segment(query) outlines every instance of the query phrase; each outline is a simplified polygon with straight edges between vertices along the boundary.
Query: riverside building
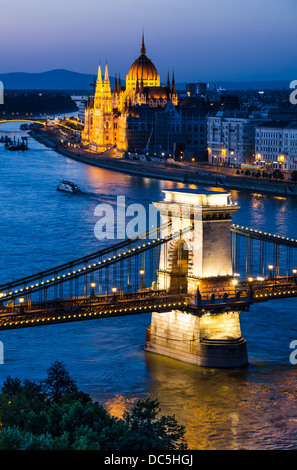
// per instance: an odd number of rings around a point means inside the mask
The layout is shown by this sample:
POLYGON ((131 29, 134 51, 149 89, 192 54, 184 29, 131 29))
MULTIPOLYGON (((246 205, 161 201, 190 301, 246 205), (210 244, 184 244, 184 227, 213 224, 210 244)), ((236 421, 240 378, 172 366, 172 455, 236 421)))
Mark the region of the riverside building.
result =
POLYGON ((257 164, 261 167, 272 170, 277 169, 290 172, 290 171, 297 170, 297 122, 275 121, 262 124, 256 128, 255 155, 257 164))

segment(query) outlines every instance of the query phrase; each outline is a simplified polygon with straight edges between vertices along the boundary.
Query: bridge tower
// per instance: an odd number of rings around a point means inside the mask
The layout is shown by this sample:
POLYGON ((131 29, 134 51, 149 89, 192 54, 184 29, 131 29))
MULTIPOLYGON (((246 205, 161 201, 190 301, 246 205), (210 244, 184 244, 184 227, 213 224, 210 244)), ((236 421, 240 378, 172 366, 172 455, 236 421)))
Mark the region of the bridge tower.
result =
POLYGON ((187 310, 172 310, 165 313, 152 312, 151 324, 146 331, 145 350, 201 366, 220 367, 238 367, 248 363, 246 342, 241 335, 239 303, 235 292, 236 278, 232 268, 230 227, 232 216, 240 207, 232 203, 230 193, 205 191, 198 194, 192 190, 177 190, 173 191, 165 191, 165 201, 154 203, 160 212, 162 224, 168 222, 168 228, 165 228, 161 236, 167 236, 171 230, 172 240, 162 246, 157 280, 158 288, 165 289, 170 292, 187 296, 187 310))

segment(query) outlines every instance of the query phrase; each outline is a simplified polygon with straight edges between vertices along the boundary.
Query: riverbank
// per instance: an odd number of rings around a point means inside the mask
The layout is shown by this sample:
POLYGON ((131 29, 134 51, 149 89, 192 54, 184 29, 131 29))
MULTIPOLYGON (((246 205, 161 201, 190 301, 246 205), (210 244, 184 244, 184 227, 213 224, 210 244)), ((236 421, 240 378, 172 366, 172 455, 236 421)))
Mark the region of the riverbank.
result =
POLYGON ((82 148, 67 147, 61 143, 61 137, 57 130, 40 129, 30 132, 31 137, 48 147, 53 149, 59 153, 72 159, 94 166, 139 176, 197 185, 210 186, 214 186, 230 190, 247 190, 247 191, 284 196, 297 196, 297 184, 292 182, 261 179, 239 175, 228 175, 224 174, 218 170, 208 170, 192 166, 180 165, 174 165, 167 163, 161 164, 158 162, 135 161, 118 158, 111 156, 112 152, 98 155, 82 148))

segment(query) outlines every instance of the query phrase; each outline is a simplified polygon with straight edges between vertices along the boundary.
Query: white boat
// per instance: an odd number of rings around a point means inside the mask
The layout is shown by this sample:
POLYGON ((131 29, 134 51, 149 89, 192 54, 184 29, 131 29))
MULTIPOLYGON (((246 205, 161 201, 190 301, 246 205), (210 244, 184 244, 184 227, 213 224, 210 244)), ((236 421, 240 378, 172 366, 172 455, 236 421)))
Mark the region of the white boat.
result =
POLYGON ((65 192, 72 193, 80 192, 80 190, 78 187, 78 186, 71 182, 63 180, 59 185, 58 184, 57 190, 65 192))

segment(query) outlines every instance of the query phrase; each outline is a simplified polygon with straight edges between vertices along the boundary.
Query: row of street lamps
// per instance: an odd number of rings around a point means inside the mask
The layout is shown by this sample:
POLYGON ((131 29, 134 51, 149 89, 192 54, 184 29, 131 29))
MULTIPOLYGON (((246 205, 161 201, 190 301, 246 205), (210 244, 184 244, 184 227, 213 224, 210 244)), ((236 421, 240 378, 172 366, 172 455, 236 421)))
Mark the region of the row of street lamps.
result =
MULTIPOLYGON (((145 289, 144 270, 142 268, 139 272, 140 276, 141 274, 140 287, 139 285, 140 289, 141 290, 145 289)), ((90 297, 92 298, 96 298, 95 289, 96 285, 95 281, 90 283, 91 289, 91 293, 90 297)), ((271 264, 268 265, 269 273, 269 278, 273 280, 273 274, 274 266, 271 264)), ((21 311, 23 310, 23 305, 25 301, 25 297, 20 297, 19 300, 21 311)), ((111 290, 114 296, 115 299, 116 297, 117 289, 118 288, 114 286, 111 290)), ((296 276, 297 274, 297 270, 295 267, 292 271, 293 275, 296 276)), ((255 278, 251 277, 247 277, 249 282, 253 282, 255 278)), ((238 281, 237 279, 234 279, 233 282, 234 285, 237 285, 238 281)), ((260 281, 265 279, 264 278, 260 277, 259 277, 256 279, 260 281)), ((0 292, 0 301, 4 294, 0 292)), ((197 284, 198 290, 200 282, 198 280, 197 284)))
MULTIPOLYGON (((142 268, 139 272, 141 276, 140 285, 140 290, 141 290, 145 289, 144 272, 145 272, 142 268)), ((95 290, 96 284, 95 282, 91 282, 90 284, 91 290, 92 288, 90 297, 92 298, 96 298, 95 290)), ((21 313, 23 310, 23 306, 25 299, 24 297, 20 297, 19 300, 21 313)), ((114 296, 114 300, 116 297, 117 289, 118 288, 114 286, 111 290, 114 296)), ((0 299, 5 294, 0 293, 0 299)))

